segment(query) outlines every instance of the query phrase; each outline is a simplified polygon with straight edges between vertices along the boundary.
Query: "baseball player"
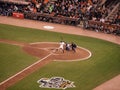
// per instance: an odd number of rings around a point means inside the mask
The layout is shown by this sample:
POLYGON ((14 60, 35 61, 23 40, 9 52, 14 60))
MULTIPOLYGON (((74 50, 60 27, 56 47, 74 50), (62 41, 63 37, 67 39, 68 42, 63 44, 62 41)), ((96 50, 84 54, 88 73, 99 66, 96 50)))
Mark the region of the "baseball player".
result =
POLYGON ((64 52, 64 48, 65 42, 64 41, 60 41, 60 45, 58 49, 58 50, 62 50, 63 54, 64 52))

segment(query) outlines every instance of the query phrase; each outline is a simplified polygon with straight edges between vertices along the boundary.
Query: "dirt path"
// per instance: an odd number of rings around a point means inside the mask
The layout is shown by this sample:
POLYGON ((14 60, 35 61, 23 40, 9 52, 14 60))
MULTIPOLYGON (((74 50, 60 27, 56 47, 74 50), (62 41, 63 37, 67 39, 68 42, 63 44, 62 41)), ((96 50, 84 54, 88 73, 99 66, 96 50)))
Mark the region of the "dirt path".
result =
MULTIPOLYGON (((87 36, 101 39, 109 41, 120 45, 120 37, 118 36, 116 36, 108 34, 100 33, 100 32, 98 33, 93 31, 83 30, 82 28, 78 27, 64 25, 49 23, 37 21, 31 20, 27 20, 17 19, 9 17, 0 16, 0 23, 4 24, 8 24, 13 25, 25 27, 34 28, 45 30, 47 30, 55 32, 59 32, 73 34, 87 36), (52 29, 46 29, 42 27, 47 25, 49 26, 53 26, 55 28, 51 30, 52 29)), ((107 82, 106 82, 99 86, 94 89, 95 90, 120 90, 120 75, 118 75, 118 76, 114 78, 107 82)), ((0 89, 3 90, 5 89, 0 89)))
POLYGON ((26 27, 39 29, 51 31, 55 32, 59 32, 73 34, 87 36, 101 39, 105 40, 118 44, 120 44, 120 36, 110 35, 112 34, 106 34, 98 32, 98 33, 94 31, 84 30, 82 28, 73 26, 64 25, 52 23, 42 22, 33 20, 19 19, 9 17, 1 16, 0 17, 0 23, 12 25, 26 27), (42 26, 47 26, 45 25, 52 26, 55 28, 51 30, 50 29, 46 29, 42 26))
POLYGON ((97 87, 94 89, 92 90, 120 90, 120 75, 117 76, 110 80, 97 87))
POLYGON ((36 56, 39 58, 43 58, 39 60, 31 65, 27 67, 21 71, 12 76, 0 83, 0 90, 4 90, 14 84, 27 76, 33 72, 34 72, 38 69, 44 66, 54 60, 65 61, 70 61, 68 62, 72 61, 81 60, 85 60, 91 57, 91 52, 88 50, 81 47, 77 47, 76 50, 76 52, 70 51, 66 51, 65 49, 64 54, 62 51, 58 50, 55 49, 59 47, 59 44, 57 43, 47 42, 37 43, 39 42, 35 43, 27 43, 12 41, 10 40, 0 39, 0 42, 9 44, 14 45, 16 45, 22 47, 23 50, 27 53, 31 55, 36 56))
POLYGON ((6 90, 6 88, 7 88, 19 81, 27 76, 38 69, 42 67, 51 62, 51 60, 52 60, 50 56, 52 55, 50 54, 47 55, 43 58, 34 63, 21 71, 12 76, 4 81, 0 83, 0 90, 6 90))

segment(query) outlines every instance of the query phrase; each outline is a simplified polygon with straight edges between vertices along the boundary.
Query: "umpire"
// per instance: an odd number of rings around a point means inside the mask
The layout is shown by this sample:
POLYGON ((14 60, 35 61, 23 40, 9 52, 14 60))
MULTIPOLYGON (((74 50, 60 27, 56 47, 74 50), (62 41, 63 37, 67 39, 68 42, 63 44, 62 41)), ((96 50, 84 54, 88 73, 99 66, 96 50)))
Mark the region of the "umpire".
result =
POLYGON ((77 51, 75 50, 77 47, 77 45, 76 44, 72 42, 71 45, 72 50, 75 52, 77 51))

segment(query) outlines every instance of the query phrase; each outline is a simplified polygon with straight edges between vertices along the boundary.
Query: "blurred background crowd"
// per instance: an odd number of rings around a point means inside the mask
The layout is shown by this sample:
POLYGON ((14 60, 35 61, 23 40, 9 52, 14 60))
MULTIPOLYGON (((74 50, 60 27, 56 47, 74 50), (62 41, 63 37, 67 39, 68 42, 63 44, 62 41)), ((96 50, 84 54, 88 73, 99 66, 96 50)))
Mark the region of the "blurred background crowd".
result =
POLYGON ((29 19, 37 20, 42 21, 55 23, 66 24, 70 25, 81 26, 86 29, 89 30, 93 30, 97 32, 103 32, 109 34, 111 34, 120 35, 120 0, 0 0, 0 15, 5 16, 13 16, 14 13, 18 13, 23 14, 24 18, 29 19))

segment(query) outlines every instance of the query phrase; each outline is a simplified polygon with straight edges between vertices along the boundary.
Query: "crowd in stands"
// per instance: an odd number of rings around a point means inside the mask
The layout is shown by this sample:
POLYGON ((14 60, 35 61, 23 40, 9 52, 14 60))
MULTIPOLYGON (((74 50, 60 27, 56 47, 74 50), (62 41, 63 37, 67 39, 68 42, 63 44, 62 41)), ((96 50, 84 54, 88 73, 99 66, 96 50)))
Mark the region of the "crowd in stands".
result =
POLYGON ((53 19, 58 19, 59 23, 69 24, 71 25, 75 25, 80 24, 80 20, 83 24, 83 27, 87 29, 91 29, 97 31, 97 32, 102 31, 106 33, 115 33, 113 32, 117 29, 119 32, 120 30, 120 11, 119 9, 116 15, 115 15, 113 20, 105 19, 111 11, 111 8, 104 5, 100 5, 102 1, 103 0, 23 0, 24 2, 28 2, 28 4, 24 3, 26 4, 12 3, 0 2, 0 15, 7 16, 12 16, 13 11, 14 12, 17 12, 25 14, 25 18, 32 19, 40 20, 45 21, 52 21, 53 23, 53 19), (116 27, 110 24, 115 24, 118 26, 116 27), (105 23, 106 23, 107 21, 107 24, 102 24, 105 23), (77 19, 77 24, 76 22, 77 19), (35 17, 36 15, 36 19, 35 17), (109 24, 108 22, 109 20, 109 24), (45 15, 42 15, 43 14, 45 15), (55 18, 56 17, 58 18, 55 18), (69 22, 70 21, 72 22, 69 22))
POLYGON ((117 24, 120 25, 120 10, 118 10, 118 11, 114 18, 112 22, 113 24, 117 24))
POLYGON ((26 5, 15 4, 11 3, 6 3, 0 2, 0 15, 5 16, 12 16, 13 11, 14 12, 18 12, 23 13, 26 6, 26 5))

